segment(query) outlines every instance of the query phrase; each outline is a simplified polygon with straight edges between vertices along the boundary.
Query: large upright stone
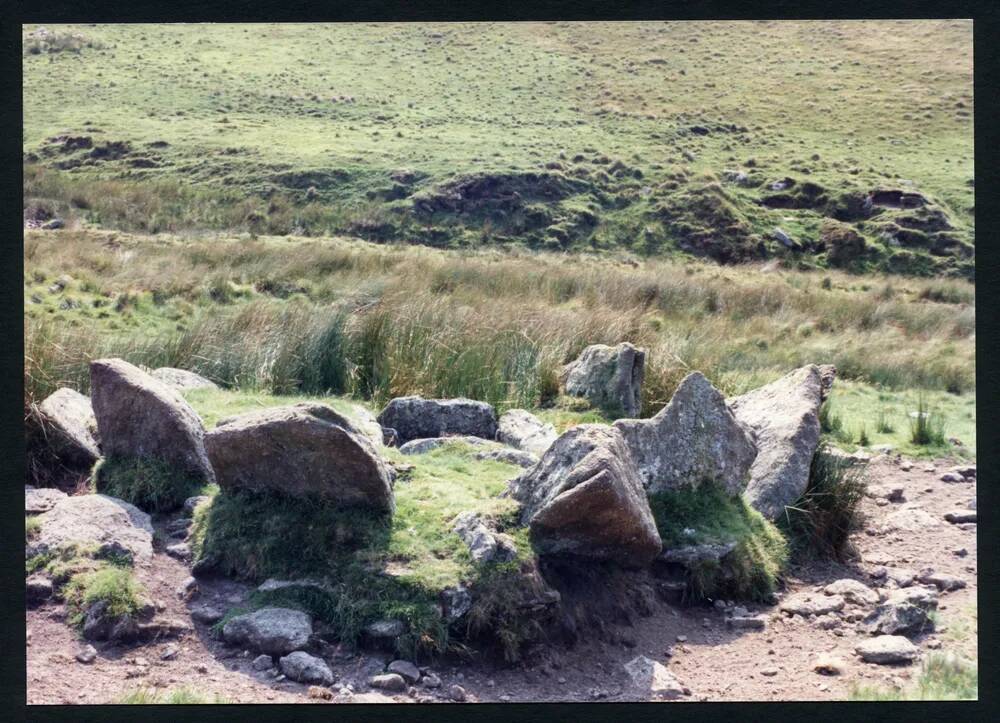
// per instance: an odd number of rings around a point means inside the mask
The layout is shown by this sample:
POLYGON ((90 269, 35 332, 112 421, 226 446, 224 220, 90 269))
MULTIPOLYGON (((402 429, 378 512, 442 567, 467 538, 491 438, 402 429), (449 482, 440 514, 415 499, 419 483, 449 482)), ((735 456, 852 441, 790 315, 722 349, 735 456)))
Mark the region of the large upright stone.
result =
POLYGON ((89 494, 61 498, 46 512, 38 516, 39 528, 28 545, 27 556, 32 557, 46 551, 52 551, 71 545, 75 545, 120 554, 125 551, 136 562, 151 560, 153 529, 149 515, 123 500, 99 494, 89 494))
POLYGON ((511 482, 510 494, 522 504, 521 521, 528 525, 536 548, 543 554, 565 555, 614 561, 628 567, 639 567, 648 563, 660 552, 662 545, 642 484, 625 441, 617 430, 606 425, 586 424, 573 428, 557 439, 536 466, 511 482))
POLYGON ((613 347, 599 344, 586 347, 577 359, 564 367, 560 378, 566 395, 586 398, 591 404, 616 416, 630 418, 639 416, 641 405, 641 387, 643 379, 646 351, 624 342, 613 347))
POLYGON ((419 396, 393 398, 377 417, 381 426, 395 429, 399 445, 414 439, 441 437, 453 435, 468 435, 494 441, 497 431, 497 418, 493 407, 487 403, 464 398, 448 399, 425 399, 419 396))
POLYGON ((534 415, 524 409, 511 409, 500 416, 497 440, 505 444, 538 456, 542 456, 558 436, 553 425, 544 423, 534 415))
POLYGON ((89 469, 100 457, 97 424, 89 398, 73 389, 59 388, 37 406, 42 425, 42 432, 49 448, 61 463, 79 469, 89 469))
POLYGON ((297 497, 316 495, 350 506, 363 506, 385 511, 393 510, 392 472, 370 440, 347 418, 326 405, 315 403, 305 403, 251 412, 222 420, 206 436, 205 444, 222 489, 271 490, 297 497))
POLYGON ((757 448, 750 434, 738 422, 719 391, 699 372, 692 372, 683 379, 667 406, 649 420, 619 420, 613 424, 622 434, 634 458, 644 486, 651 493, 697 487, 704 482, 718 483, 732 495, 740 494, 745 488, 749 469, 757 454, 757 448))
POLYGON ((775 519, 804 492, 808 483, 811 463, 819 442, 820 434, 819 409, 822 402, 824 386, 829 386, 832 372, 828 366, 822 370, 813 364, 798 369, 770 384, 728 401, 737 419, 755 432, 758 454, 750 469, 750 479, 744 495, 747 502, 769 519, 775 519))
POLYGON ((177 392, 138 368, 120 359, 94 360, 90 366, 92 403, 105 456, 158 459, 197 479, 214 482, 215 476, 205 451, 203 425, 197 414, 177 392))

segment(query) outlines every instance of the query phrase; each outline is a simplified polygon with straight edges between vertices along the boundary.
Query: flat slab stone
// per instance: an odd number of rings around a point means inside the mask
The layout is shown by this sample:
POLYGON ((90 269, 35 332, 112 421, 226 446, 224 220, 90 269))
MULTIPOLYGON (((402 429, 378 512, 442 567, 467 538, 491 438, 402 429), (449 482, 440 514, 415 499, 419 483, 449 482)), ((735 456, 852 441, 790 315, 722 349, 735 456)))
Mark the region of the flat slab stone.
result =
POLYGON ((50 510, 38 516, 40 526, 29 548, 29 557, 45 550, 55 550, 71 544, 127 550, 136 562, 148 561, 153 555, 152 545, 153 529, 149 515, 123 500, 99 494, 88 494, 60 499, 50 510))
POLYGON ((919 649, 905 637, 893 635, 882 635, 863 641, 857 646, 856 651, 865 662, 885 664, 910 663, 919 656, 919 649))
POLYGON ((810 615, 821 615, 842 610, 845 604, 844 598, 839 595, 828 595, 821 593, 802 592, 794 594, 786 598, 780 603, 779 608, 783 612, 805 616, 810 615))

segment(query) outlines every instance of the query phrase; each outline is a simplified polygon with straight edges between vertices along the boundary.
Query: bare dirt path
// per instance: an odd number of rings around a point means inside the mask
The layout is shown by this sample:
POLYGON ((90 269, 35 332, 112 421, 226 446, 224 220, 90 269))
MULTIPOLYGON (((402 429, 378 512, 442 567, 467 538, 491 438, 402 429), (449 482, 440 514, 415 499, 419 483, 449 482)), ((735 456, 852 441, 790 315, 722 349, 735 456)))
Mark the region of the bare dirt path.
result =
MULTIPOLYGON (((684 608, 664 604, 651 616, 618 628, 617 644, 586 637, 571 649, 550 649, 524 666, 509 666, 489 661, 460 662, 441 661, 430 667, 443 683, 436 689, 418 687, 404 694, 385 695, 368 687, 367 680, 391 659, 367 652, 333 651, 326 658, 336 678, 330 700, 309 698, 308 687, 251 669, 252 656, 211 638, 209 626, 191 619, 191 609, 215 605, 224 609, 240 600, 247 588, 225 580, 199 582, 200 593, 185 602, 176 593, 190 575, 187 566, 158 550, 150 568, 139 573, 164 616, 190 622, 191 630, 179 638, 132 646, 97 644, 98 658, 91 664, 78 663, 74 657, 83 644, 67 624, 62 606, 53 602, 26 612, 28 704, 108 703, 137 688, 172 690, 183 687, 238 703, 295 702, 444 702, 452 685, 462 686, 469 701, 566 701, 635 700, 623 664, 640 654, 664 664, 688 690, 687 701, 845 700, 852 684, 904 685, 919 672, 919 663, 903 667, 863 663, 853 649, 867 634, 858 629, 858 621, 867 608, 848 606, 831 621, 785 616, 776 606, 746 605, 752 613, 769 615, 765 631, 729 630, 723 612, 710 605, 684 608), (820 675, 812 667, 821 652, 841 658, 845 666, 841 675, 820 675)), ((940 594, 936 631, 914 638, 923 655, 934 649, 976 657, 977 544, 975 523, 955 525, 944 520, 945 513, 966 509, 975 496, 975 481, 948 483, 939 478, 955 461, 917 462, 906 472, 898 459, 879 456, 868 467, 872 491, 902 488, 902 498, 867 497, 863 504, 865 526, 852 540, 861 558, 850 564, 816 564, 792 570, 780 599, 799 592, 817 592, 834 580, 851 577, 879 590, 879 568, 907 569, 917 573, 927 568, 964 580, 966 587, 940 594)))

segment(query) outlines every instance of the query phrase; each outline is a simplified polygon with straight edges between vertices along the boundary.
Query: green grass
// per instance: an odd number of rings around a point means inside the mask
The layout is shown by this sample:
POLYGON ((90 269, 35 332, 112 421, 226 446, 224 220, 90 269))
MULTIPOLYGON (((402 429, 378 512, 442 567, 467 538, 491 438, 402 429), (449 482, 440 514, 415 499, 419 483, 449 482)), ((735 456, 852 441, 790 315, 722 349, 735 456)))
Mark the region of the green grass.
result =
MULTIPOLYGON (((776 255, 797 266, 827 266, 830 252, 817 246, 791 253, 771 237, 777 225, 807 245, 821 242, 823 223, 857 209, 856 194, 880 187, 920 190, 951 218, 951 247, 971 244, 973 238, 971 28, 969 21, 376 24, 46 26, 60 36, 83 35, 74 52, 28 52, 24 57, 25 204, 106 228, 158 232, 210 228, 285 235, 344 233, 373 240, 391 239, 454 247, 519 245, 557 250, 627 248, 639 254, 676 255, 687 249, 717 258, 776 255), (486 180, 499 190, 491 199, 470 191, 453 209, 448 194, 486 180), (797 185, 776 194, 769 184, 788 177, 797 185), (792 201, 770 209, 758 202, 775 195, 792 201), (746 184, 728 180, 730 169, 748 173, 746 184), (50 140, 63 134, 88 143, 50 140)), ((868 251, 854 266, 912 273, 971 274, 972 261, 943 247, 939 256, 927 252, 935 239, 906 225, 915 214, 887 208, 871 219, 844 218, 865 240, 868 251), (885 233, 902 236, 909 248, 891 246, 885 233)))
POLYGON ((978 699, 978 666, 976 662, 963 659, 948 653, 931 653, 924 662, 921 672, 914 685, 901 689, 885 689, 872 686, 853 686, 850 691, 850 699, 858 701, 889 701, 974 700, 978 699))
POLYGON ((809 482, 802 496, 792 504, 787 506, 777 522, 789 541, 793 552, 803 559, 816 556, 844 561, 851 533, 860 525, 859 508, 867 487, 867 481, 863 467, 851 464, 832 455, 821 445, 812 459, 809 482))
POLYGON ((77 574, 71 577, 64 590, 64 594, 69 612, 70 623, 75 626, 82 626, 88 608, 99 602, 106 602, 108 606, 106 612, 107 618, 116 618, 136 613, 140 608, 144 588, 135 578, 130 569, 114 566, 107 566, 96 570, 77 574))
POLYGON ((731 497, 717 485, 703 484, 696 490, 687 489, 650 495, 650 505, 663 543, 666 548, 698 544, 736 543, 736 548, 726 557, 722 567, 710 564, 689 572, 689 594, 696 599, 726 596, 738 599, 762 600, 775 590, 788 557, 788 546, 778 529, 745 503, 741 497, 731 497), (693 530, 694 534, 685 534, 685 529, 693 530))
MULTIPOLYGON (((312 591, 282 591, 256 594, 232 615, 266 605, 285 604, 303 608, 332 625, 341 640, 356 641, 367 624, 382 618, 399 618, 407 624, 408 632, 398 642, 400 654, 423 655, 443 652, 449 646, 449 632, 435 611, 441 590, 461 583, 488 588, 490 579, 472 561, 464 544, 451 530, 452 519, 460 512, 470 509, 499 520, 508 518, 516 503, 496 496, 520 469, 500 462, 474 460, 472 448, 455 442, 420 456, 403 456, 395 450, 385 450, 388 457, 416 465, 411 474, 395 483, 396 512, 390 519, 357 509, 346 510, 314 500, 294 500, 273 495, 221 492, 196 510, 192 546, 197 559, 213 560, 218 570, 257 582, 269 577, 319 576, 329 578, 337 588, 333 596, 312 591)), ((514 534, 522 556, 531 554, 525 534, 514 534)), ((516 564, 501 575, 515 574, 516 564)), ((506 585, 516 591, 509 578, 506 585)))
POLYGON ((170 464, 156 459, 107 457, 95 466, 93 476, 96 492, 125 500, 148 512, 164 512, 178 509, 187 498, 198 494, 203 490, 204 482, 193 478, 173 468, 170 464))
POLYGON ((857 449, 853 439, 844 435, 842 429, 858 429, 875 418, 876 427, 864 427, 871 446, 889 444, 898 452, 910 457, 925 458, 944 456, 974 457, 976 452, 976 398, 974 393, 951 394, 941 390, 899 389, 879 388, 838 377, 827 405, 830 410, 823 430, 830 442, 851 453, 857 449), (927 443, 916 443, 912 433, 918 420, 909 415, 922 412, 930 414, 920 418, 927 443), (949 438, 958 438, 963 444, 962 448, 949 443, 949 438), (830 419, 840 419, 840 428, 830 419))
POLYGON ((213 704, 225 704, 233 701, 217 694, 210 696, 189 687, 183 687, 167 691, 160 691, 148 688, 139 688, 123 695, 113 703, 118 704, 153 705, 169 704, 188 705, 213 704))
POLYGON ((25 517, 25 540, 28 544, 37 535, 41 527, 41 523, 37 515, 30 515, 25 517))

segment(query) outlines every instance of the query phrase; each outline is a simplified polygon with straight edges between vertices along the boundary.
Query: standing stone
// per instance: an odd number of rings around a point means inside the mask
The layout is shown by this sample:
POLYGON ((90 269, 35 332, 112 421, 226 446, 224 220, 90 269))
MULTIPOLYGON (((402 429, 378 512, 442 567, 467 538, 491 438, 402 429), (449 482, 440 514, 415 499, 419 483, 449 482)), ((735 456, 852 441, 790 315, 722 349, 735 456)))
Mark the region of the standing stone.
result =
POLYGON ((756 433, 758 453, 750 469, 750 479, 744 495, 747 502, 769 519, 775 519, 801 496, 807 487, 812 459, 818 446, 820 435, 819 408, 822 401, 823 380, 821 369, 814 364, 796 370, 774 382, 728 401, 737 419, 756 433))
POLYGON ((468 435, 489 440, 495 440, 497 429, 497 418, 493 407, 487 403, 464 398, 448 399, 424 399, 419 396, 393 398, 378 416, 380 425, 395 429, 399 445, 414 439, 441 437, 452 435, 468 435))
POLYGON ((564 554, 596 559, 611 560, 628 567, 640 567, 650 562, 660 552, 662 545, 642 484, 630 452, 620 432, 606 425, 586 424, 573 428, 556 440, 536 466, 511 482, 510 494, 522 504, 521 521, 528 526, 537 550, 544 554, 564 554))
POLYGON ((539 418, 524 409, 513 409, 507 411, 500 417, 497 440, 505 444, 540 457, 548 449, 558 436, 553 425, 544 423, 539 418))
POLYGON ((224 490, 271 490, 295 497, 315 495, 349 506, 364 506, 384 511, 393 510, 392 475, 389 467, 368 438, 357 430, 347 418, 324 404, 305 403, 256 411, 225 419, 206 435, 205 444, 220 485, 224 490))
POLYGON ((643 380, 646 350, 638 348, 626 341, 613 347, 599 344, 586 347, 578 358, 563 368, 560 378, 566 395, 586 398, 592 405, 618 417, 634 418, 639 415, 641 408, 641 388, 643 380))
POLYGON ((715 481, 732 495, 739 495, 746 485, 747 475, 757 453, 753 439, 738 422, 719 391, 698 371, 684 377, 668 405, 649 420, 628 419, 615 422, 613 426, 621 432, 635 461, 644 486, 651 493, 697 487, 704 481, 715 481))
POLYGON ((199 480, 215 483, 215 475, 205 450, 203 425, 197 414, 177 392, 136 367, 120 359, 95 360, 90 364, 92 400, 103 451, 107 457, 125 457, 158 459, 199 480))
POLYGON ((62 463, 75 468, 88 469, 100 458, 97 424, 89 398, 72 389, 60 388, 49 396, 38 405, 38 410, 41 420, 43 433, 50 449, 62 463))

